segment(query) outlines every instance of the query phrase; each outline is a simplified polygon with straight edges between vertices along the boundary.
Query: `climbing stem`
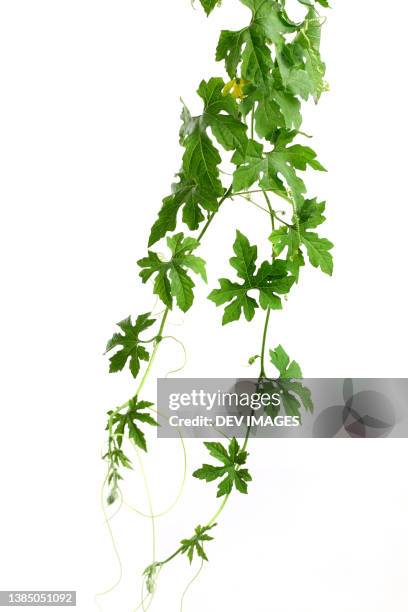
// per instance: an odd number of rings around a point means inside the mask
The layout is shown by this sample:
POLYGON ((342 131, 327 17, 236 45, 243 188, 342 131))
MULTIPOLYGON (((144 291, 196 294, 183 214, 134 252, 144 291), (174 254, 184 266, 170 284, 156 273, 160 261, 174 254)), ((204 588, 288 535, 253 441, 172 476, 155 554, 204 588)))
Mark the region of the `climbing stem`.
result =
POLYGON ((158 562, 159 567, 160 566, 163 566, 171 561, 181 553, 182 549, 182 547, 179 547, 175 552, 162 562, 158 562))
POLYGON ((156 357, 159 346, 162 340, 162 336, 166 322, 169 312, 169 308, 167 307, 164 312, 161 321, 160 326, 155 342, 153 350, 147 367, 143 377, 138 387, 136 392, 136 396, 139 396, 144 386, 149 375, 156 357))
POLYGON ((219 202, 217 210, 211 213, 210 214, 207 221, 199 235, 196 242, 200 243, 203 237, 207 231, 214 218, 222 204, 231 196, 232 190, 232 184, 226 191, 219 202))
MULTIPOLYGON (((205 527, 208 528, 214 525, 214 524, 221 514, 225 507, 231 494, 227 494, 224 498, 220 506, 216 512, 208 522, 207 522, 205 527)), ((183 549, 182 545, 171 555, 163 561, 156 564, 159 566, 163 566, 171 561, 181 553, 183 549)))
POLYGON ((263 190, 263 194, 265 198, 268 208, 270 216, 272 228, 273 232, 275 229, 275 212, 272 207, 269 196, 268 195, 265 190, 264 192, 263 190))
POLYGON ((266 345, 267 335, 270 318, 271 313, 271 309, 269 308, 268 307, 267 311, 264 327, 262 339, 261 354, 261 362, 260 377, 261 379, 266 377, 265 364, 265 359, 266 345))
POLYGON ((217 520, 224 509, 227 503, 230 496, 230 494, 229 494, 225 496, 223 501, 216 513, 213 516, 207 524, 206 527, 211 527, 216 521, 217 520))

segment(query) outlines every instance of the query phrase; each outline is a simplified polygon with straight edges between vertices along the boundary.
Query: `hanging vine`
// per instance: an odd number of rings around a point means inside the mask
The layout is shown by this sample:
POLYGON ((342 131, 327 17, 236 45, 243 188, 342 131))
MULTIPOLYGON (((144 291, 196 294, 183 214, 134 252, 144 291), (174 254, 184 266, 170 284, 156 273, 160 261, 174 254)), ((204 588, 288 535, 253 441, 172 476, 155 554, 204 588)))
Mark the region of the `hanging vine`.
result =
MULTIPOLYGON (((110 355, 110 372, 119 372, 128 367, 132 376, 140 381, 132 398, 108 414, 107 471, 107 505, 113 505, 121 499, 120 484, 132 464, 125 442, 129 439, 140 451, 147 452, 146 427, 157 425, 153 404, 141 396, 162 342, 169 313, 177 307, 185 313, 193 306, 196 279, 207 282, 206 263, 199 253, 212 223, 221 212, 228 214, 228 201, 243 197, 269 217, 270 228, 266 236, 271 249, 271 258, 260 262, 257 249, 237 227, 231 263, 231 278, 219 278, 219 285, 207 296, 218 307, 223 307, 222 325, 230 324, 244 317, 249 323, 259 309, 264 311, 265 321, 258 354, 248 360, 251 367, 259 362, 259 385, 279 389, 287 415, 299 415, 301 408, 312 410, 310 392, 294 379, 302 376, 299 365, 291 360, 282 346, 267 351, 268 328, 272 311, 283 309, 282 300, 298 282, 306 261, 330 276, 333 270, 332 243, 313 231, 324 222, 325 203, 309 197, 301 173, 309 168, 325 172, 313 149, 303 144, 301 102, 311 99, 317 102, 326 88, 324 64, 320 55, 320 37, 324 18, 318 13, 318 5, 329 7, 326 0, 297 0, 306 9, 300 22, 291 20, 285 0, 238 0, 252 12, 249 24, 238 31, 222 30, 216 51, 216 60, 224 64, 227 77, 213 77, 200 83, 197 93, 202 102, 202 114, 194 117, 183 103, 181 118, 180 144, 184 151, 180 170, 169 195, 165 197, 149 236, 147 255, 138 261, 142 283, 153 282, 153 292, 163 304, 164 310, 159 319, 150 312, 130 317, 118 323, 119 330, 108 343, 107 351, 110 355), (223 184, 224 165, 232 162, 234 169, 230 184, 223 184), (151 248, 164 239, 168 249, 167 259, 151 248), (277 370, 278 378, 267 376, 267 359, 277 370), (184 231, 175 231, 184 224, 184 231)), ((143 573, 147 594, 153 594, 159 571, 180 555, 185 555, 191 563, 196 556, 207 562, 207 546, 215 537, 217 521, 233 492, 246 494, 252 478, 247 468, 249 429, 242 445, 234 438, 227 443, 204 442, 212 461, 196 470, 192 476, 208 483, 217 482, 217 496, 222 501, 213 516, 179 543, 168 557, 150 564, 143 573)), ((207 15, 220 3, 215 0, 200 0, 207 15)))

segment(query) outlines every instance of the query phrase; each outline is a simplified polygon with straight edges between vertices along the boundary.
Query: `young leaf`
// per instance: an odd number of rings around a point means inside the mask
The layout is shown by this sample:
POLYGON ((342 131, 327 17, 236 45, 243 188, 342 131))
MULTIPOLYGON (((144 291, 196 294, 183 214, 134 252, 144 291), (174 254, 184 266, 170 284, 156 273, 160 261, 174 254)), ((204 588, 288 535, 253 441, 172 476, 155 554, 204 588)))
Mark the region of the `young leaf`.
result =
POLYGON ((182 539, 181 544, 180 552, 187 555, 191 565, 195 554, 200 558, 208 562, 208 559, 204 549, 204 543, 210 541, 214 540, 214 538, 208 535, 208 532, 216 526, 216 524, 211 525, 203 527, 199 524, 195 529, 195 533, 193 537, 189 539, 182 539))
POLYGON ((233 437, 227 450, 220 442, 205 442, 204 444, 209 451, 211 456, 221 462, 222 466, 214 466, 205 464, 193 473, 193 477, 210 482, 222 478, 218 486, 217 498, 230 494, 234 486, 240 493, 247 494, 248 484, 252 479, 247 469, 242 467, 246 462, 248 453, 240 448, 237 440, 233 437))
POLYGON ((140 361, 147 361, 149 358, 149 353, 141 343, 139 337, 142 332, 146 330, 155 323, 155 319, 150 319, 150 312, 137 317, 135 325, 132 325, 131 316, 117 324, 123 333, 116 333, 108 342, 106 348, 106 353, 119 346, 123 347, 110 358, 110 372, 113 373, 123 370, 128 360, 131 373, 135 379, 140 371, 140 361))
POLYGON ((138 425, 141 423, 146 423, 152 426, 158 426, 158 424, 149 413, 144 411, 154 405, 150 402, 138 401, 136 397, 129 401, 127 413, 115 412, 112 418, 112 425, 116 427, 114 432, 118 439, 119 448, 122 444, 122 441, 125 430, 127 427, 129 437, 138 447, 147 452, 146 440, 143 432, 138 425))
POLYGON ((294 276, 289 276, 286 263, 281 260, 276 260, 271 264, 265 260, 256 272, 257 247, 250 245, 248 240, 241 232, 237 231, 234 247, 235 256, 230 259, 231 266, 235 269, 239 278, 244 281, 241 283, 233 282, 226 278, 219 279, 220 288, 212 291, 208 297, 218 306, 229 303, 225 310, 223 318, 223 325, 239 319, 243 313, 248 322, 253 319, 258 303, 253 297, 249 296, 248 292, 255 289, 259 292, 259 305, 263 308, 282 309, 282 304, 279 295, 288 294, 295 280, 294 276))
POLYGON ((113 435, 109 439, 109 449, 102 459, 108 462, 108 470, 107 483, 110 488, 110 492, 107 498, 107 504, 110 505, 114 504, 117 500, 119 496, 119 483, 123 479, 119 471, 121 467, 128 469, 133 469, 129 459, 120 448, 122 441, 122 436, 113 435))
POLYGON ((203 280, 207 281, 204 259, 192 254, 192 251, 198 247, 197 241, 190 237, 185 238, 183 233, 179 233, 167 239, 167 243, 172 255, 170 261, 162 261, 155 252, 148 251, 148 256, 138 261, 138 265, 142 268, 140 276, 145 284, 153 276, 155 276, 153 292, 159 297, 168 308, 172 309, 174 298, 181 311, 186 312, 191 306, 194 299, 193 289, 195 285, 188 273, 188 269, 201 276, 203 280))

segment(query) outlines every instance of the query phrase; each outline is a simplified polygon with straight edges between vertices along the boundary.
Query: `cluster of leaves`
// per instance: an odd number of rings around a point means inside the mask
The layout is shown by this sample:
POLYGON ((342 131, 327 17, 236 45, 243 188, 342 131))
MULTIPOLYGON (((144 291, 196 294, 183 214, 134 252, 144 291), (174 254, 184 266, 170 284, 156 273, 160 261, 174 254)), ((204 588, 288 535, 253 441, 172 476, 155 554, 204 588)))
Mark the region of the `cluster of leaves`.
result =
POLYGON ((109 487, 109 494, 107 498, 107 504, 112 505, 117 501, 119 493, 119 483, 123 478, 120 473, 121 468, 132 469, 132 465, 130 460, 124 453, 119 444, 119 437, 110 434, 108 442, 108 452, 103 457, 104 460, 108 462, 108 468, 107 483, 109 487))
POLYGON ((109 506, 117 500, 119 488, 119 482, 123 479, 120 473, 121 468, 131 469, 132 465, 130 460, 125 454, 123 450, 123 442, 125 435, 138 447, 147 453, 147 447, 145 435, 139 426, 141 423, 157 427, 159 425, 156 421, 146 410, 153 406, 152 402, 140 401, 135 397, 128 401, 125 413, 120 409, 108 412, 108 422, 107 429, 109 432, 108 451, 102 458, 108 462, 108 474, 107 481, 110 491, 107 502, 109 506))
POLYGON ((247 469, 243 467, 247 460, 248 454, 245 450, 241 449, 236 439, 232 438, 227 449, 220 442, 206 442, 204 443, 211 456, 221 462, 222 466, 216 466, 205 464, 199 469, 194 472, 193 476, 207 482, 211 482, 221 478, 222 480, 218 486, 217 497, 222 497, 231 493, 234 486, 240 493, 247 494, 248 490, 247 483, 253 480, 247 469))
POLYGON ((208 133, 209 128, 212 135, 226 151, 239 151, 244 154, 247 144, 247 127, 241 120, 241 111, 233 96, 223 96, 224 81, 220 78, 212 78, 208 82, 202 81, 197 91, 204 104, 203 112, 200 116, 192 117, 187 107, 183 104, 180 143, 185 149, 182 162, 182 167, 178 175, 179 181, 172 186, 172 194, 165 198, 157 220, 152 227, 149 242, 149 247, 176 227, 178 211, 183 208, 183 221, 190 230, 196 230, 208 214, 217 211, 220 199, 225 192, 220 179, 219 166, 222 160, 208 133))
POLYGON ((154 275, 154 294, 158 295, 165 305, 171 309, 175 298, 179 308, 185 313, 191 306, 194 299, 193 289, 195 285, 186 270, 191 270, 202 277, 205 282, 207 281, 205 263, 203 259, 191 253, 200 244, 194 239, 189 237, 185 238, 183 233, 179 233, 167 239, 167 244, 171 252, 171 258, 167 261, 163 261, 156 252, 148 251, 148 256, 138 261, 138 265, 142 268, 140 276, 145 284, 154 275))
POLYGON ((267 138, 276 127, 299 128, 301 121, 299 97, 305 100, 311 95, 316 101, 327 87, 324 80, 325 66, 320 57, 320 31, 322 21, 312 3, 303 3, 308 5, 307 15, 301 23, 295 23, 288 17, 283 0, 240 0, 252 13, 252 19, 248 26, 238 31, 225 30, 221 32, 216 54, 216 60, 225 62, 225 68, 231 78, 241 77, 251 82, 244 108, 246 113, 255 109, 255 128, 260 137, 267 138), (270 48, 272 43, 276 51, 273 57, 270 48), (291 43, 286 40, 287 35, 291 36, 291 43))
POLYGON ((161 566, 160 562, 155 562, 150 565, 144 570, 143 575, 145 579, 146 589, 149 594, 153 594, 155 590, 156 586, 156 582, 157 576, 161 566))
MULTIPOLYGON (((300 99, 307 100, 311 96, 317 101, 327 86, 324 80, 325 66, 320 57, 320 37, 322 21, 312 1, 300 0, 307 8, 306 17, 299 23, 293 22, 288 16, 284 0, 240 0, 251 11, 252 17, 249 25, 238 31, 222 30, 217 47, 215 60, 223 61, 231 82, 230 87, 226 89, 222 78, 214 78, 200 83, 198 93, 203 102, 202 115, 193 117, 183 104, 180 142, 184 149, 182 165, 171 194, 165 198, 157 220, 152 227, 149 242, 149 247, 176 228, 178 211, 182 208, 182 219, 190 230, 196 230, 208 215, 217 211, 220 199, 226 191, 221 182, 219 169, 221 157, 214 140, 226 151, 234 151, 232 162, 238 166, 234 179, 234 191, 242 191, 258 181, 261 188, 271 189, 288 198, 294 198, 300 205, 305 189, 304 184, 296 175, 296 169, 304 170, 307 165, 322 170, 313 151, 298 144, 290 148, 286 146, 297 134, 302 122, 300 99), (254 127, 258 136, 272 143, 275 147, 269 152, 247 135, 246 118, 252 111, 254 115, 254 127), (235 98, 243 98, 240 105, 235 98), (278 177, 283 174, 285 183, 278 177), (225 95, 230 90, 233 95, 225 95)), ((214 0, 200 0, 208 16, 218 3, 214 0)), ((326 0, 320 0, 320 4, 327 6, 326 0)))
POLYGON ((287 264, 284 260, 264 261, 257 269, 256 265, 257 257, 257 246, 251 246, 248 239, 241 232, 237 231, 234 246, 235 256, 230 259, 230 264, 235 270, 238 276, 243 282, 237 283, 225 278, 219 279, 220 288, 213 290, 208 297, 218 306, 229 303, 224 312, 223 325, 238 320, 243 312, 248 322, 253 319, 258 303, 255 298, 250 296, 249 292, 255 290, 259 292, 259 305, 264 309, 282 309, 281 295, 288 294, 296 277, 289 275, 287 264))
POLYGON ((215 522, 214 524, 205 526, 203 527, 199 525, 195 528, 194 536, 188 539, 183 539, 181 542, 181 546, 180 551, 182 554, 186 554, 191 564, 195 554, 200 558, 208 562, 208 559, 204 549, 204 543, 213 540, 214 538, 208 535, 208 532, 216 526, 215 522))

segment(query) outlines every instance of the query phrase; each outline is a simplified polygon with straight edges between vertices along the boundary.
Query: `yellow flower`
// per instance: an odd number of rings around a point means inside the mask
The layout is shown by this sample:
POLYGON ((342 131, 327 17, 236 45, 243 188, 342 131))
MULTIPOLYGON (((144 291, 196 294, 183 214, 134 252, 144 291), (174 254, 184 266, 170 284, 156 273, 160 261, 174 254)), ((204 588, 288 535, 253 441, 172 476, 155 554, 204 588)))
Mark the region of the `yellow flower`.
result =
POLYGON ((229 82, 225 85, 222 92, 224 96, 231 94, 234 98, 238 100, 242 100, 245 96, 244 87, 250 83, 250 81, 240 78, 235 78, 229 82))

